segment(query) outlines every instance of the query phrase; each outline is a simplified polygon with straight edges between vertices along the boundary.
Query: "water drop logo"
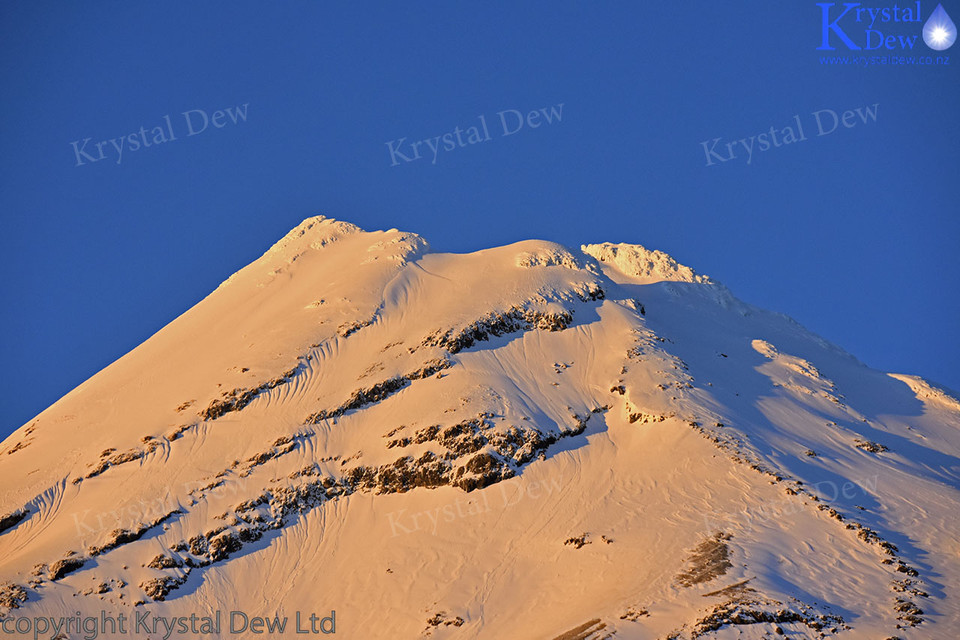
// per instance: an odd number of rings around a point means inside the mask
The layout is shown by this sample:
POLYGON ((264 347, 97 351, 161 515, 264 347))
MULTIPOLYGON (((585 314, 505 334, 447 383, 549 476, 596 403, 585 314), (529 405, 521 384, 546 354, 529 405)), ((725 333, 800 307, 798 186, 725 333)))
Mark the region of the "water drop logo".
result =
POLYGON ((951 47, 956 40, 957 34, 956 26, 943 8, 942 4, 938 4, 923 28, 923 38, 925 43, 932 49, 938 51, 942 51, 951 47))

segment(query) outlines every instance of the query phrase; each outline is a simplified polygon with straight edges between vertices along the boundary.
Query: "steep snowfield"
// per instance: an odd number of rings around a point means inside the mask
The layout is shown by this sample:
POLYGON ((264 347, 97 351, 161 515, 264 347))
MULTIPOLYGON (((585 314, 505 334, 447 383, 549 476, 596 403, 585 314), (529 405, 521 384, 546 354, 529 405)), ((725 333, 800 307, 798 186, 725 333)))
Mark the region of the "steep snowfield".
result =
POLYGON ((955 639, 960 618, 960 401, 922 378, 875 372, 785 317, 741 303, 723 286, 658 252, 631 245, 589 245, 576 252, 550 242, 528 241, 465 255, 431 253, 422 237, 397 231, 369 232, 318 216, 307 220, 192 309, 56 403, 0 444, 0 611, 9 617, 100 615, 205 616, 221 610, 226 638, 229 611, 290 619, 283 635, 294 635, 295 617, 336 615, 336 633, 347 638, 768 638, 890 638, 955 639))

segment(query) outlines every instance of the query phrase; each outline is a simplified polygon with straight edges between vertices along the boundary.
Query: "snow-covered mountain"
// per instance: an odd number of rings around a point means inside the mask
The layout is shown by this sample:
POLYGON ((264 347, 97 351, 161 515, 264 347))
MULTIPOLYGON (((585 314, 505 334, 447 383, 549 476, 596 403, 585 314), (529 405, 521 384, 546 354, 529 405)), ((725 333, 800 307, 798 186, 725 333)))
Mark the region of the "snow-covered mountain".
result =
POLYGON ((633 245, 586 245, 575 251, 547 241, 527 241, 465 255, 432 253, 422 237, 397 230, 370 232, 318 216, 307 220, 190 310, 19 429, 0 446, 0 607, 4 637, 85 637, 76 627, 95 619, 100 637, 299 637, 297 629, 355 638, 627 639, 706 638, 957 638, 960 621, 960 401, 922 378, 875 371, 786 318, 741 302, 720 284, 661 253, 633 245), (270 619, 269 633, 256 634, 257 616, 270 619))

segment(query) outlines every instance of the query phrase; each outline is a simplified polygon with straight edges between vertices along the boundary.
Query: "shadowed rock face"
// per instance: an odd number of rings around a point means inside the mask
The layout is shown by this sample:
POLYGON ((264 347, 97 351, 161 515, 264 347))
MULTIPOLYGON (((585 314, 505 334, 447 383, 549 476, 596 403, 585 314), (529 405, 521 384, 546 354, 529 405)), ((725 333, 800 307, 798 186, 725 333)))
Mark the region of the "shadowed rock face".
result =
POLYGON ((718 532, 698 545, 688 561, 688 568, 677 576, 677 582, 683 586, 688 587, 710 581, 725 574, 733 565, 729 561, 730 553, 726 542, 732 537, 728 534, 718 532))
POLYGON ((359 409, 365 406, 379 402, 402 389, 415 380, 421 380, 452 366, 448 360, 438 359, 427 363, 416 370, 405 375, 397 376, 376 384, 371 387, 356 390, 346 402, 332 410, 321 410, 309 416, 305 422, 315 424, 321 421, 338 417, 351 410, 359 409))
POLYGON ((205 420, 213 420, 233 411, 240 411, 261 394, 278 386, 289 383, 302 367, 298 365, 276 378, 264 383, 253 389, 236 389, 223 393, 223 398, 213 400, 210 405, 200 412, 199 416, 205 420))
POLYGON ((50 568, 48 579, 52 581, 56 581, 70 573, 79 569, 85 564, 85 559, 78 557, 72 557, 68 558, 64 558, 55 562, 50 568))
POLYGON ((489 340, 493 336, 499 336, 522 331, 540 330, 559 331, 568 327, 573 320, 572 315, 569 311, 550 313, 524 308, 515 307, 504 313, 493 312, 461 329, 438 332, 424 339, 420 346, 441 348, 453 354, 474 346, 477 342, 489 340))
POLYGON ((19 609, 20 605, 27 601, 28 596, 26 590, 21 586, 11 583, 0 585, 0 606, 12 609, 19 609))
POLYGON ((29 511, 25 509, 20 509, 0 517, 0 534, 9 529, 11 529, 21 522, 29 515, 29 511))

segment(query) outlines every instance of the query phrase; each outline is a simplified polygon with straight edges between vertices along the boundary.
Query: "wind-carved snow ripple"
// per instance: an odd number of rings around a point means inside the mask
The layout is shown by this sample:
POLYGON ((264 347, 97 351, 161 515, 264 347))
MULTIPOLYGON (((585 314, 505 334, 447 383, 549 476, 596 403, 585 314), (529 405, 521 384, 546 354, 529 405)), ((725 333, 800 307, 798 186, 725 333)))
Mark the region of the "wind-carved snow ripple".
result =
POLYGON ((280 386, 285 386, 299 375, 308 363, 308 357, 303 357, 296 366, 277 377, 251 389, 236 388, 222 393, 220 398, 215 399, 204 409, 199 412, 199 416, 205 420, 214 420, 228 413, 240 411, 265 392, 280 386))
POLYGON ((65 477, 29 501, 21 507, 2 517, 3 524, 0 528, 0 535, 6 534, 4 542, 15 535, 19 538, 19 542, 15 548, 3 550, 6 553, 18 551, 28 545, 33 538, 52 524, 61 507, 67 481, 65 477))
POLYGON ((282 404, 303 395, 315 377, 316 370, 313 365, 315 355, 311 353, 302 357, 294 374, 286 377, 286 382, 267 388, 259 394, 256 400, 263 403, 263 408, 267 410, 275 401, 282 404))

